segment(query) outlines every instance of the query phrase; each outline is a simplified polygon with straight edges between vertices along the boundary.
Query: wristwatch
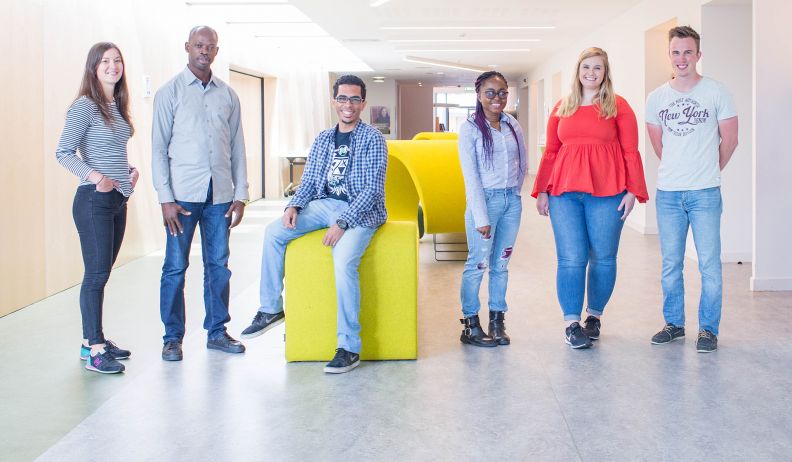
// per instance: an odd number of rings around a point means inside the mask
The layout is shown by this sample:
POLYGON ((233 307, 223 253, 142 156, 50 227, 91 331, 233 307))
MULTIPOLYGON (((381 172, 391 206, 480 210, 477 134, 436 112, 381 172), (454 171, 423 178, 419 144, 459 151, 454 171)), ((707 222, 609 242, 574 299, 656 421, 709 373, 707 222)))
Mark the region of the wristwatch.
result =
POLYGON ((245 207, 246 206, 251 202, 247 199, 239 199, 238 201, 242 203, 245 207))
POLYGON ((348 222, 345 220, 339 218, 339 219, 336 220, 336 223, 339 228, 343 230, 347 230, 349 226, 348 222))

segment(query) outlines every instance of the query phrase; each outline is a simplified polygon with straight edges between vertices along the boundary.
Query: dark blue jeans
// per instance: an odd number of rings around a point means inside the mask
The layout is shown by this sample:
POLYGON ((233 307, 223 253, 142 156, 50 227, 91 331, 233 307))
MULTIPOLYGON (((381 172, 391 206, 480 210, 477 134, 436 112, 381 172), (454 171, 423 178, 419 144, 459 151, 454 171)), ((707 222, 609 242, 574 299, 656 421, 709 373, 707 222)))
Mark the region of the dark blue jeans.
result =
POLYGON ((105 193, 97 192, 95 185, 84 185, 77 188, 73 203, 73 217, 79 235, 84 265, 84 275, 80 292, 80 305, 83 329, 83 337, 90 345, 101 344, 106 341, 103 334, 102 319, 104 289, 124 238, 127 210, 127 198, 115 190, 105 193))
POLYGON ((212 187, 210 183, 206 201, 202 203, 175 201, 192 215, 178 215, 184 231, 176 236, 171 236, 166 227, 166 251, 161 280, 160 303, 161 318, 165 328, 164 341, 182 341, 185 333, 185 310, 184 289, 185 273, 189 265, 190 248, 196 227, 200 226, 202 255, 204 270, 204 301, 206 313, 203 325, 208 332, 208 338, 215 338, 223 335, 226 331, 225 324, 230 320, 229 309, 229 291, 231 272, 228 268, 230 227, 231 219, 224 217, 232 203, 212 204, 212 187))

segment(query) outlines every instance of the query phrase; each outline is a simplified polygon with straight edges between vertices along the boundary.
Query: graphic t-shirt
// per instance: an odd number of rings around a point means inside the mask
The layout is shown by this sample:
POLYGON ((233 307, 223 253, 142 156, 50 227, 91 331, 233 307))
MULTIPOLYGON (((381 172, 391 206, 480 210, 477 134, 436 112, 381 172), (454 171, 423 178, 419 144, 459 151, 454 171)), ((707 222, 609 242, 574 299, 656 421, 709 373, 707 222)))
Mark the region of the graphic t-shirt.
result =
POLYGON ((690 91, 685 93, 674 90, 668 82, 654 90, 648 97, 646 107, 646 122, 662 127, 662 156, 658 172, 657 185, 658 189, 665 191, 697 190, 720 186, 719 145, 721 140, 718 125, 719 121, 737 116, 733 100, 727 89, 717 81, 705 77, 690 91))
POLYGON ((328 197, 349 202, 346 178, 347 171, 351 157, 351 152, 350 141, 352 132, 342 133, 336 129, 335 140, 335 146, 331 162, 331 166, 327 177, 326 192, 328 197))

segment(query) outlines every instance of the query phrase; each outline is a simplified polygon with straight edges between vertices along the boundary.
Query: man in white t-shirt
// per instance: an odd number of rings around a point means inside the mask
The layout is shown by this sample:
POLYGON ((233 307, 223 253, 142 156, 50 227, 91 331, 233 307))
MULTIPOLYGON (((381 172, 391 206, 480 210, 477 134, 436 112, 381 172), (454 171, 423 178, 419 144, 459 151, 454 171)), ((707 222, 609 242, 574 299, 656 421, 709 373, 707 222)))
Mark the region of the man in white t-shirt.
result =
POLYGON ((685 330, 683 266, 688 230, 692 229, 702 281, 702 289, 699 307, 699 331, 696 347, 700 353, 715 352, 722 305, 722 278, 720 232, 722 205, 720 189, 721 171, 729 161, 737 145, 738 121, 732 98, 723 85, 698 73, 695 67, 701 56, 699 34, 687 25, 669 30, 669 52, 674 78, 656 89, 647 97, 646 120, 650 139, 655 152, 660 159, 657 184, 656 207, 662 258, 663 315, 667 326, 652 337, 651 344, 664 344, 685 336, 685 330))

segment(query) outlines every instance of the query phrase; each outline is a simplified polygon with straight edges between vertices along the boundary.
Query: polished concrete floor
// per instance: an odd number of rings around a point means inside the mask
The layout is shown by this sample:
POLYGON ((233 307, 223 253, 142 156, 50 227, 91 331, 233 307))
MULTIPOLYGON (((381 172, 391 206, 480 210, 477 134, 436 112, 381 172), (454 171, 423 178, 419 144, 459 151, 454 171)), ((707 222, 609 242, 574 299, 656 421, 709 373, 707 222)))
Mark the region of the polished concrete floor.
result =
MULTIPOLYGON (((755 293, 748 290, 750 265, 725 264, 725 305, 718 353, 703 355, 694 350, 699 282, 694 260, 686 268, 689 338, 664 346, 650 346, 649 337, 662 326, 657 236, 643 236, 625 227, 620 253, 618 286, 603 318, 603 336, 591 350, 573 351, 563 342, 563 326, 555 295, 555 257, 550 222, 534 213, 533 200, 527 197, 522 228, 510 268, 508 327, 513 345, 485 350, 460 344, 458 294, 462 262, 435 262, 430 237, 421 242, 418 361, 366 362, 349 374, 330 376, 322 372, 323 363, 285 363, 282 326, 247 343, 247 354, 234 356, 206 350, 202 319, 200 247, 195 248, 187 283, 188 323, 184 362, 166 363, 160 359, 162 329, 158 309, 158 287, 163 253, 152 254, 116 269, 107 288, 105 326, 108 337, 134 351, 124 374, 105 376, 84 370, 78 356, 80 324, 77 286, 0 319, 1 459, 58 461, 233 460, 424 460, 493 459, 565 461, 792 460, 792 352, 786 315, 792 311, 791 293, 755 293)), ((251 205, 232 240, 232 318, 228 330, 235 336, 246 326, 256 309, 260 239, 264 225, 280 214, 281 204, 261 201, 251 205)))

